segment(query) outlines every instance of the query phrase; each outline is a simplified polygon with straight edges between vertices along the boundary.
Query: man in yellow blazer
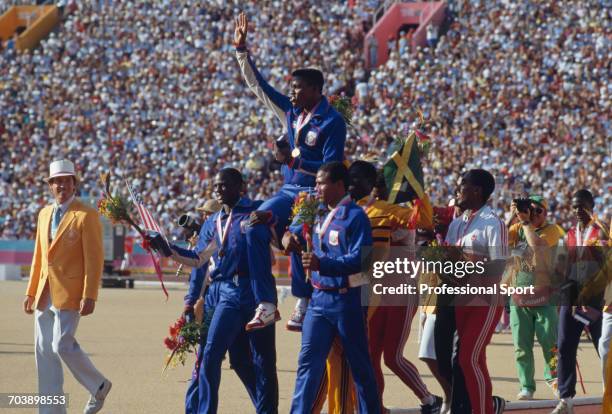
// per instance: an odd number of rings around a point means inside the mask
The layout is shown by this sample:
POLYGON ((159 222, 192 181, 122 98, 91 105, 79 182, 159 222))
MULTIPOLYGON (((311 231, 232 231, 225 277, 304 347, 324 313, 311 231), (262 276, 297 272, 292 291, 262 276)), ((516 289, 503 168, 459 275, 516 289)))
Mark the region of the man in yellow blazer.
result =
MULTIPOLYGON (((40 396, 60 396, 53 401, 63 401, 63 376, 62 361, 67 365, 75 378, 90 392, 91 396, 84 410, 84 414, 91 414, 99 412, 112 385, 95 367, 76 341, 75 336, 80 316, 90 315, 94 310, 103 269, 102 225, 97 211, 75 198, 77 179, 73 163, 67 160, 51 162, 47 181, 55 200, 53 204, 42 209, 38 218, 34 255, 23 310, 29 314, 35 313, 35 352, 38 374, 39 392, 40 396)), ((66 413, 65 404, 40 405, 39 413, 66 413)))

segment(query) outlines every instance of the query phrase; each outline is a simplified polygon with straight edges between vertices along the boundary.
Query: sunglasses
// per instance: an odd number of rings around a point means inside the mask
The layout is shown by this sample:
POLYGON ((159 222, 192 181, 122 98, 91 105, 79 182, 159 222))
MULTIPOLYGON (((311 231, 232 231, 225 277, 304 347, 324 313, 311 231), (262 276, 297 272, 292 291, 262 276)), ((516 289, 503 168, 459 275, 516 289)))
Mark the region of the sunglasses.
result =
POLYGON ((538 207, 534 209, 534 212, 539 215, 543 213, 545 211, 542 208, 538 207))

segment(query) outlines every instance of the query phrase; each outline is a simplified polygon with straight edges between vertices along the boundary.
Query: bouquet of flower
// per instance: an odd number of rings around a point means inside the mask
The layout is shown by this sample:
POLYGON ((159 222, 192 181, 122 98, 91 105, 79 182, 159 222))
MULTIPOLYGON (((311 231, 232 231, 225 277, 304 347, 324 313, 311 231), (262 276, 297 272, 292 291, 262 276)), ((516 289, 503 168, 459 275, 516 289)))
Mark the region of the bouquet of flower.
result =
POLYGON ((412 127, 405 131, 406 136, 400 136, 395 138, 392 148, 400 148, 414 135, 417 141, 417 147, 420 153, 421 159, 427 158, 431 145, 431 140, 429 136, 425 134, 424 130, 427 124, 421 111, 417 109, 418 121, 414 122, 412 127))
POLYGON ((166 362, 163 371, 165 372, 169 366, 176 367, 179 362, 184 365, 188 353, 197 353, 197 347, 200 342, 202 325, 194 321, 187 323, 185 317, 181 316, 176 322, 169 327, 169 336, 164 339, 164 344, 170 352, 166 358, 166 362))
POLYGON ((437 272, 436 274, 441 281, 452 286, 462 286, 465 282, 464 278, 457 277, 452 273, 447 272, 453 270, 448 267, 448 263, 467 260, 460 247, 449 245, 438 232, 435 237, 427 246, 420 250, 420 255, 423 260, 432 263, 440 262, 442 266, 442 272, 437 272))
POLYGON ((556 346, 552 346, 554 347, 551 350, 552 356, 549 361, 550 371, 551 369, 551 375, 555 378, 557 377, 558 357, 558 350, 556 346))
POLYGON ((336 95, 332 95, 329 100, 329 102, 335 110, 339 112, 343 118, 348 127, 352 126, 353 107, 352 102, 350 98, 343 95, 342 96, 336 95))
POLYGON ((422 158, 427 158, 431 146, 431 142, 430 138, 426 134, 421 131, 415 128, 414 133, 418 140, 417 144, 417 148, 419 149, 422 158))
POLYGON ((132 208, 132 202, 120 195, 112 195, 110 188, 110 173, 102 173, 100 176, 100 180, 103 186, 104 193, 102 198, 99 201, 97 206, 100 213, 114 224, 121 223, 125 223, 131 226, 135 229, 142 235, 144 240, 145 235, 143 231, 135 222, 131 217, 130 212, 132 208))
MULTIPOLYGON (((297 197, 292 210, 293 223, 302 225, 302 232, 303 236, 306 241, 306 252, 312 252, 312 232, 316 218, 320 211, 319 208, 319 202, 315 196, 305 192, 300 192, 297 197)), ((306 273, 307 279, 310 279, 310 269, 306 273)))

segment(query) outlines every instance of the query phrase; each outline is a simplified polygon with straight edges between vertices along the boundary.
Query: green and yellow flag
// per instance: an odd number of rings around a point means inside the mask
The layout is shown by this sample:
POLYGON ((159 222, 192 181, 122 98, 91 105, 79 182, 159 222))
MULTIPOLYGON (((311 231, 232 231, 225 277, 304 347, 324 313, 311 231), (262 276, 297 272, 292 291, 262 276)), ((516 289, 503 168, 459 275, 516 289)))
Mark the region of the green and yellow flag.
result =
POLYGON ((421 213, 431 217, 433 212, 428 196, 425 194, 423 173, 421 161, 421 152, 418 146, 418 138, 416 132, 411 132, 407 139, 397 144, 398 148, 394 151, 385 164, 383 168, 383 172, 389 193, 388 202, 395 204, 407 202, 415 203, 418 198, 422 206, 421 213))

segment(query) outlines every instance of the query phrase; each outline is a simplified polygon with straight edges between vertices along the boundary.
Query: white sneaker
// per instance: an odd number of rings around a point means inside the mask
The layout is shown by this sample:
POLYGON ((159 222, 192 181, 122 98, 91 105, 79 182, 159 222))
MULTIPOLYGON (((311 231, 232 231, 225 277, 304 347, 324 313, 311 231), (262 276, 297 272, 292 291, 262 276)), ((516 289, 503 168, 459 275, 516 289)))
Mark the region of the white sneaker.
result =
POLYGON ((281 319, 280 314, 275 306, 269 307, 268 308, 264 305, 260 304, 255 311, 255 315, 251 321, 246 324, 245 329, 247 331, 255 330, 264 328, 272 324, 281 319))
POLYGON ((297 332, 301 332, 304 319, 306 313, 306 309, 302 309, 301 307, 296 307, 293 311, 286 325, 286 329, 290 331, 297 332))
POLYGON ((552 414, 573 414, 573 405, 571 399, 561 399, 558 404, 555 408, 551 413, 552 414))
POLYGON ((517 399, 520 400, 533 400, 534 392, 526 389, 522 389, 517 395, 517 399))
POLYGON ((112 388, 112 384, 109 380, 105 379, 95 395, 91 395, 89 400, 87 404, 84 409, 84 414, 93 414, 99 412, 102 408, 104 404, 106 397, 112 388))

